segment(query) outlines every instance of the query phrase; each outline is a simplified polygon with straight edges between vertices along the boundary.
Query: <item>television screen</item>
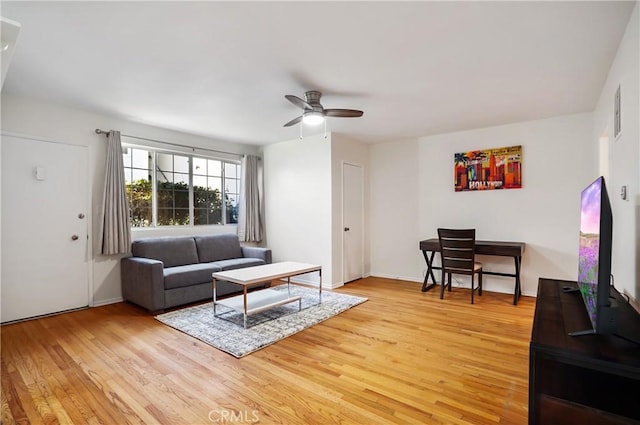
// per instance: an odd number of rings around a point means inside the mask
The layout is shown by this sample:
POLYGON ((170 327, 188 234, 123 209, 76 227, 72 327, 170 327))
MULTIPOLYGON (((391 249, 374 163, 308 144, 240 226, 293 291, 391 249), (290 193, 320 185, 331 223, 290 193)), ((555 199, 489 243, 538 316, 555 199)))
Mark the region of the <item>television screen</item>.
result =
POLYGON ((610 285, 612 250, 612 226, 613 222, 612 211, 606 187, 604 177, 599 177, 582 191, 581 200, 578 278, 578 286, 586 307, 592 327, 591 331, 578 332, 573 334, 600 333, 604 334, 616 332, 616 310, 610 300, 610 285))
POLYGON ((581 200, 580 225, 579 252, 578 275, 578 284, 593 327, 595 330, 597 325, 598 287, 599 265, 600 238, 601 203, 602 197, 602 185, 603 179, 599 178, 582 191, 581 200))

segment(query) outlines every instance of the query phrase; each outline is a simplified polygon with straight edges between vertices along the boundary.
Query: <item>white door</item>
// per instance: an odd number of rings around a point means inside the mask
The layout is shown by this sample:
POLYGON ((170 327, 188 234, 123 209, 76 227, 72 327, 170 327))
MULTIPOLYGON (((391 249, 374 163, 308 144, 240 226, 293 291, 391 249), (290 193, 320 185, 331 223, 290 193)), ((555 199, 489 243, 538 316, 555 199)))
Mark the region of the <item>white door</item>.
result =
POLYGON ((361 166, 345 163, 343 163, 343 186, 342 190, 343 196, 343 282, 346 283, 363 277, 364 273, 364 195, 363 170, 361 166))
POLYGON ((88 147, 47 142, 9 136, 2 136, 1 156, 2 162, 2 208, 1 321, 5 322, 87 306, 89 301, 88 202, 89 196, 88 147))

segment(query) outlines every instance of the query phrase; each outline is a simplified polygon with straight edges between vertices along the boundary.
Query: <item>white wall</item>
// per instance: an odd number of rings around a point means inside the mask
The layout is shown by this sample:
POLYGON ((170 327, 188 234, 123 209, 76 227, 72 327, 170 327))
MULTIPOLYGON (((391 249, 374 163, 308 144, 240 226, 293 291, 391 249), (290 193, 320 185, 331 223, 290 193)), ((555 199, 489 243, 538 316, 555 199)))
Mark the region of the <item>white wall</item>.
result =
MULTIPOLYGON (((91 238, 94 242, 93 254, 91 258, 91 270, 93 277, 93 304, 98 305, 121 300, 120 270, 119 265, 120 256, 106 256, 94 254, 98 251, 94 244, 98 244, 99 220, 104 180, 105 137, 94 133, 95 128, 119 130, 124 134, 193 146, 208 149, 214 149, 237 154, 259 154, 259 149, 255 146, 234 144, 135 123, 124 120, 61 106, 32 99, 2 94, 1 103, 2 131, 28 136, 33 138, 89 146, 91 152, 90 173, 92 180, 92 220, 93 226, 91 238)), ((235 232, 235 226, 209 226, 205 227, 187 227, 153 230, 142 230, 134 233, 133 238, 173 234, 188 234, 222 232, 235 232)))
MULTIPOLYGON (((597 160, 592 145, 592 113, 581 114, 427 137, 398 143, 373 145, 371 155, 372 274, 422 281, 426 266, 418 247, 419 240, 437 236, 437 227, 476 227, 478 239, 521 241, 527 243, 521 273, 523 294, 536 295, 538 276, 575 280, 577 273, 577 253, 580 192, 592 179, 597 170, 597 160), (511 146, 523 145, 523 189, 455 193, 453 186, 453 157, 455 152, 511 146)), ((513 293, 514 282, 512 278, 486 276, 484 287, 491 291, 513 293)), ((513 259, 497 257, 480 257, 487 270, 513 272, 513 259)))
MULTIPOLYGON (((343 285, 342 178, 342 164, 345 162, 362 166, 364 170, 365 197, 368 190, 368 147, 362 143, 339 134, 328 133, 326 138, 321 134, 264 146, 265 176, 266 244, 272 249, 274 261, 298 261, 321 264, 323 268, 323 286, 333 288, 343 285)), ((365 258, 369 259, 367 227, 368 217, 365 211, 365 258)), ((317 284, 317 275, 311 274, 300 279, 317 284)), ((370 267, 366 260, 364 271, 368 275, 370 267)), ((367 199, 363 209, 369 209, 367 199)))
POLYGON ((602 91, 594 113, 594 144, 602 136, 609 138, 609 174, 606 179, 613 212, 613 242, 612 273, 615 277, 615 284, 617 289, 625 292, 636 300, 640 302, 640 173, 639 169, 640 159, 640 90, 639 86, 640 74, 640 37, 639 33, 640 23, 639 7, 636 3, 635 11, 631 17, 602 91), (613 116, 614 94, 619 85, 621 89, 621 134, 617 139, 613 139, 613 116), (624 200, 619 196, 622 185, 627 186, 628 199, 624 200))
MULTIPOLYGON (((599 138, 612 132, 613 100, 616 87, 622 85, 622 135, 610 143, 608 184, 614 210, 614 239, 613 270, 618 288, 640 301, 640 107, 640 63, 639 8, 637 4, 594 112, 410 140, 372 145, 370 152, 370 248, 372 275, 421 281, 427 268, 418 247, 418 240, 436 236, 437 226, 472 226, 477 228, 479 239, 519 240, 527 243, 522 270, 523 293, 536 295, 538 276, 575 280, 577 273, 577 255, 580 191, 599 175, 599 138), (455 193, 453 189, 453 154, 458 151, 523 144, 523 188, 518 190, 455 193), (618 194, 622 185, 628 186, 629 200, 623 201, 618 194)), ((513 293, 513 279, 486 276, 486 289, 513 293)), ((501 271, 513 271, 513 260, 485 256, 486 269, 501 271)))
MULTIPOLYGON (((419 240, 436 236, 437 226, 475 226, 481 239, 521 240, 527 243, 522 272, 524 293, 535 295, 539 276, 574 279, 577 269, 578 211, 580 190, 598 175, 598 139, 611 131, 613 91, 621 83, 623 96, 622 135, 610 145, 609 185, 614 209, 614 249, 613 268, 617 287, 640 299, 640 174, 639 87, 639 14, 637 4, 594 112, 588 113, 368 146, 364 146, 336 135, 307 137, 264 147, 267 245, 274 249, 274 260, 296 260, 323 264, 326 286, 341 285, 341 247, 338 243, 340 202, 337 167, 343 161, 365 164, 369 238, 365 274, 422 281, 426 267, 418 246, 419 240), (452 155, 458 151, 523 144, 523 189, 488 192, 454 193, 452 155), (621 185, 627 185, 631 199, 623 201, 617 195, 621 185)), ((2 131, 91 147, 93 241, 97 241, 105 156, 104 137, 94 134, 94 128, 117 129, 126 134, 242 154, 258 154, 258 147, 229 143, 157 128, 30 99, 2 94, 2 131)), ((95 305, 121 299, 119 257, 92 255, 95 305)), ((136 232, 133 237, 217 231, 236 231, 232 228, 168 228, 161 230, 136 232)), ((512 293, 512 278, 487 277, 486 289, 512 293)), ((493 257, 485 260, 489 270, 512 270, 512 260, 493 257)))
POLYGON ((369 198, 371 275, 406 280, 419 280, 422 267, 422 256, 419 250, 419 224, 421 213, 419 206, 419 194, 421 190, 428 190, 429 182, 420 180, 420 167, 429 167, 429 164, 421 164, 418 157, 419 152, 417 140, 406 140, 372 145, 370 149, 370 187, 369 198))
POLYGON ((342 219, 343 215, 343 163, 361 166, 363 170, 364 208, 364 261, 364 276, 370 275, 369 248, 370 241, 368 229, 369 218, 368 214, 369 206, 368 192, 369 188, 369 172, 368 149, 367 145, 340 134, 333 133, 331 146, 332 166, 332 247, 333 279, 333 287, 344 284, 343 267, 343 236, 344 236, 342 219))
MULTIPOLYGON (((332 287, 333 283, 331 225, 332 227, 331 164, 331 134, 328 134, 326 140, 322 134, 268 145, 263 148, 265 197, 265 211, 266 245, 272 249, 273 261, 297 261, 322 265, 323 286, 332 287)), ((318 283, 318 275, 314 273, 300 278, 310 283, 318 283)))

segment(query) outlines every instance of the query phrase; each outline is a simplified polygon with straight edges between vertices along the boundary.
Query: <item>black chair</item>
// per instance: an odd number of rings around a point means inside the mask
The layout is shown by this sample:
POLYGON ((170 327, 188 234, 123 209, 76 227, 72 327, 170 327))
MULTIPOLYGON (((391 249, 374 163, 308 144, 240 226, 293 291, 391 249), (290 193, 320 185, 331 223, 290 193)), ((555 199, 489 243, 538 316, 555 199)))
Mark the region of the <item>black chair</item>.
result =
POLYGON ((478 294, 482 296, 482 263, 475 263, 475 229, 448 229, 438 228, 438 233, 442 263, 442 284, 441 288, 440 299, 443 299, 445 285, 451 291, 451 286, 452 274, 471 275, 471 303, 474 304, 474 292, 478 289, 478 294), (474 277, 477 272, 478 276, 478 287, 474 288, 474 277), (448 283, 445 284, 445 276, 446 274, 448 283))

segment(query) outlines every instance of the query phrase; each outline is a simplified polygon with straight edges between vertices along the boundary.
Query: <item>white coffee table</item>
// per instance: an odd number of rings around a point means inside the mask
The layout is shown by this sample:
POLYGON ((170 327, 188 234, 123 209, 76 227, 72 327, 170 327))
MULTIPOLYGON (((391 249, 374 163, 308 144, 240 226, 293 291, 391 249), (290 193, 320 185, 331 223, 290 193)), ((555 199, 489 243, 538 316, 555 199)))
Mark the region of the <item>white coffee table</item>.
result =
MULTIPOLYGON (((269 264, 213 273, 213 300, 214 316, 218 317, 215 306, 221 305, 243 314, 245 329, 247 325, 247 316, 264 311, 278 306, 297 301, 301 310, 301 296, 291 296, 290 286, 292 277, 317 271, 320 277, 319 286, 319 303, 321 303, 322 295, 322 277, 321 266, 312 264, 293 262, 280 262, 269 264), (243 287, 243 294, 218 300, 216 293, 216 280, 224 280, 239 285, 243 287), (275 280, 287 278, 287 291, 279 291, 269 288, 258 290, 248 293, 249 288, 275 280)), ((293 282, 297 285, 301 284, 293 282)))

